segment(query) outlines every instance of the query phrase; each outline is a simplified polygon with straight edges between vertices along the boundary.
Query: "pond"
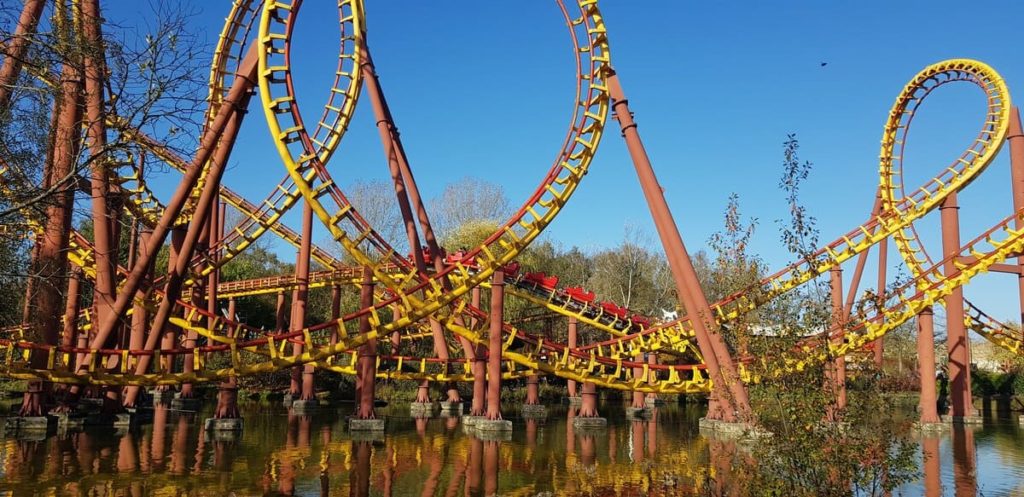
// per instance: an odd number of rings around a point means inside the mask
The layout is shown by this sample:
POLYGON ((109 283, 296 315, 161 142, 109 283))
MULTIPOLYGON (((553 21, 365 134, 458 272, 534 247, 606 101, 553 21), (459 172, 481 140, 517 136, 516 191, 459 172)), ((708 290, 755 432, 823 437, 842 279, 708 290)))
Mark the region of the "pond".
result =
MULTIPOLYGON (((573 410, 563 405, 548 406, 548 416, 542 420, 526 420, 509 411, 515 429, 506 440, 482 440, 461 425, 458 418, 413 419, 399 405, 379 410, 387 419, 387 433, 376 439, 355 438, 346 430, 345 419, 352 406, 320 410, 309 416, 296 415, 277 403, 243 403, 244 431, 234 440, 217 440, 204 434, 201 421, 211 414, 212 404, 198 413, 155 407, 153 421, 128 430, 98 429, 50 436, 38 441, 4 438, 0 447, 0 496, 131 496, 221 496, 282 495, 313 496, 658 496, 691 495, 709 478, 721 478, 729 470, 711 463, 713 453, 724 442, 700 435, 696 426, 703 407, 670 405, 656 408, 648 421, 626 420, 622 404, 602 405, 602 414, 608 417, 607 428, 584 431, 572 427, 573 410)), ((940 489, 947 495, 1024 496, 1024 430, 1004 413, 1001 419, 994 412, 983 427, 959 429, 922 440, 923 448, 939 455, 928 460, 928 477, 900 489, 897 495, 925 495, 925 489, 940 489)))

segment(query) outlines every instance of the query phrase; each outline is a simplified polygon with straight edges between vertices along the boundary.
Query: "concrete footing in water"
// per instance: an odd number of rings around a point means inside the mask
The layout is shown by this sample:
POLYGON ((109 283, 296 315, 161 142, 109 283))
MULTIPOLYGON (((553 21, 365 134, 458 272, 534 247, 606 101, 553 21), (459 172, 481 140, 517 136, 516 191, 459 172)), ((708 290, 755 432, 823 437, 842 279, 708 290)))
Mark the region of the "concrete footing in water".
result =
POLYGON ((56 417, 52 416, 33 416, 29 417, 15 416, 5 418, 4 425, 5 432, 18 434, 39 433, 45 434, 51 428, 56 427, 57 423, 56 417))
POLYGON ((195 397, 185 398, 180 397, 180 393, 174 397, 170 404, 170 408, 173 410, 180 410, 195 411, 199 409, 201 405, 201 399, 195 397))
POLYGON ((699 428, 700 432, 730 438, 737 438, 749 440, 755 440, 770 437, 771 433, 758 426, 749 423, 737 422, 729 422, 705 418, 699 419, 699 428))
POLYGON ((462 424, 466 426, 475 426, 476 422, 482 419, 486 419, 482 416, 463 415, 461 419, 462 424))
POLYGON ((480 419, 477 419, 474 425, 475 430, 482 432, 504 431, 511 432, 512 430, 512 422, 509 420, 492 420, 481 417, 480 419))
POLYGON ((984 425, 984 417, 976 415, 963 416, 941 415, 940 418, 943 423, 948 423, 966 425, 984 425))
POLYGON ((82 429, 87 426, 92 427, 103 427, 126 428, 130 426, 137 419, 130 413, 109 414, 97 413, 60 413, 54 415, 59 429, 64 430, 77 430, 82 429))
POLYGON ((580 406, 582 403, 582 398, 580 397, 568 397, 567 399, 567 403, 571 406, 580 406))
POLYGON ((437 406, 437 404, 433 402, 414 402, 410 404, 410 412, 412 416, 417 417, 427 417, 431 415, 437 406))
POLYGON ((645 405, 648 407, 663 406, 666 404, 665 401, 660 398, 645 398, 645 405))
POLYGON ((294 400, 290 406, 293 411, 297 413, 303 413, 313 411, 319 409, 320 405, 319 400, 315 399, 308 399, 306 400, 294 400))
POLYGON ((543 418, 547 417, 547 410, 546 406, 539 404, 525 404, 521 406, 521 415, 525 418, 535 419, 538 418, 543 418))
POLYGON ((204 429, 207 431, 242 431, 244 426, 243 418, 239 417, 240 418, 206 418, 204 425, 204 429))
POLYGON ((923 433, 940 433, 949 431, 951 423, 944 422, 929 423, 915 422, 912 427, 913 430, 923 433))
POLYGON ((464 402, 446 402, 440 402, 440 410, 442 415, 446 414, 458 416, 462 415, 464 408, 464 402))
POLYGON ((573 424, 574 428, 585 429, 603 428, 607 426, 607 419, 602 417, 575 417, 573 420, 573 424))
POLYGON ((351 432, 355 432, 376 431, 383 432, 385 429, 385 418, 362 419, 351 417, 348 420, 348 430, 351 432))

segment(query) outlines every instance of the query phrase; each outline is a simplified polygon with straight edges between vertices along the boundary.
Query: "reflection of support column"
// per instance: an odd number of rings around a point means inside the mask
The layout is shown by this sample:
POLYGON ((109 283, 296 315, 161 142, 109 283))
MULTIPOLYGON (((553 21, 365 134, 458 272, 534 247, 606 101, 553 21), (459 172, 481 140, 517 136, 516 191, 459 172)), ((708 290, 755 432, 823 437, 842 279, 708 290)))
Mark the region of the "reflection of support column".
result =
POLYGON ((371 441, 352 441, 353 466, 350 475, 350 482, 351 496, 356 497, 369 497, 369 493, 371 474, 371 456, 372 452, 371 441))
MULTIPOLYGON (((841 345, 844 339, 845 329, 845 317, 843 301, 843 291, 842 270, 838 266, 830 269, 831 323, 830 331, 826 335, 826 340, 833 346, 841 345)), ((827 419, 831 421, 837 421, 841 415, 841 411, 846 408, 846 387, 845 356, 839 355, 832 359, 832 364, 826 366, 827 386, 828 394, 834 395, 835 401, 827 407, 827 419)))
POLYGON ((648 455, 653 458, 657 452, 657 437, 658 415, 658 408, 653 408, 650 418, 647 423, 647 445, 648 455))
MULTIPOLYGON (((945 298, 947 337, 948 364, 951 394, 951 414, 954 420, 964 421, 975 414, 972 404, 971 393, 970 362, 969 342, 964 323, 964 304, 962 287, 957 287, 945 298)), ((946 278, 954 276, 958 271, 955 265, 955 257, 960 251, 960 237, 957 194, 953 191, 945 199, 940 208, 942 227, 943 254, 946 259, 943 271, 946 278)))
MULTIPOLYGON (((580 461, 583 466, 591 467, 596 464, 596 442, 594 432, 585 432, 580 435, 580 461)), ((588 383, 585 383, 584 388, 588 383)))
MULTIPOLYGON (((1011 185, 1014 211, 1020 212, 1024 207, 1024 129, 1022 129, 1018 106, 1011 109, 1011 115, 1007 140, 1010 146, 1011 185)), ((1018 276, 1019 310, 1019 322, 1024 323, 1024 255, 1017 257, 1017 262, 1020 272, 1018 276)), ((1024 222, 1018 216, 1015 220, 1015 229, 1024 229, 1024 222)))
POLYGON ((158 403, 153 403, 153 422, 150 452, 151 468, 153 472, 162 472, 165 466, 164 458, 165 452, 167 420, 169 410, 166 404, 158 403))
POLYGON ((483 450, 484 454, 484 495, 497 495, 498 485, 500 442, 496 441, 485 441, 483 450))
POLYGON ((931 306, 922 309, 918 316, 917 352, 918 356, 920 383, 920 398, 919 402, 920 422, 922 426, 931 423, 939 423, 940 419, 937 410, 936 375, 933 315, 931 306))
MULTIPOLYGON (((578 334, 577 326, 578 328, 577 318, 571 315, 568 319, 568 346, 571 350, 577 348, 578 334)), ((567 395, 572 403, 572 399, 578 397, 577 386, 577 381, 570 379, 567 382, 567 395)))
POLYGON ((923 462, 924 497, 942 497, 941 469, 940 448, 940 440, 938 436, 932 435, 928 435, 923 437, 921 441, 923 462))
POLYGON ((976 473, 977 469, 973 428, 964 426, 954 426, 952 433, 954 484, 956 497, 971 497, 977 495, 977 482, 976 473))
MULTIPOLYGON (((750 409, 747 389, 740 379, 728 350, 715 322, 691 261, 642 143, 626 99, 617 76, 612 72, 607 81, 616 118, 619 122, 660 239, 665 250, 672 274, 682 303, 693 325, 698 345, 705 359, 707 369, 715 389, 726 389, 732 398, 724 399, 730 401, 741 421, 752 421, 753 414, 750 409)), ((724 421, 735 421, 733 410, 727 409, 720 412, 724 421)))
POLYGON ((481 495, 481 491, 483 471, 483 440, 473 435, 469 440, 470 445, 468 459, 466 485, 466 491, 465 495, 481 495))
POLYGON ((644 459, 644 453, 645 449, 644 445, 644 441, 646 433, 643 420, 634 420, 631 422, 630 437, 630 442, 629 453, 631 462, 636 463, 642 462, 644 459))

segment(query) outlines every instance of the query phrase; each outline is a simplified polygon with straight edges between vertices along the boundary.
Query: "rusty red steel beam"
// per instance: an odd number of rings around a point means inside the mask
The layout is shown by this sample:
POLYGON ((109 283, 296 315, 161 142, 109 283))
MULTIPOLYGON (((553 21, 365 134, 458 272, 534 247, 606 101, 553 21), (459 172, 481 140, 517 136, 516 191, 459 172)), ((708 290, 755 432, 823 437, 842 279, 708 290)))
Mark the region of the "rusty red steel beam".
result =
POLYGON ((719 394, 728 394, 732 408, 709 414, 712 419, 734 421, 737 417, 744 422, 754 421, 746 387, 741 380, 733 360, 722 337, 718 332, 716 323, 673 217, 641 140, 634 120, 617 75, 613 73, 608 78, 608 87, 613 102, 612 107, 620 126, 658 233, 666 254, 681 302, 690 317, 699 347, 707 365, 707 369, 719 394))

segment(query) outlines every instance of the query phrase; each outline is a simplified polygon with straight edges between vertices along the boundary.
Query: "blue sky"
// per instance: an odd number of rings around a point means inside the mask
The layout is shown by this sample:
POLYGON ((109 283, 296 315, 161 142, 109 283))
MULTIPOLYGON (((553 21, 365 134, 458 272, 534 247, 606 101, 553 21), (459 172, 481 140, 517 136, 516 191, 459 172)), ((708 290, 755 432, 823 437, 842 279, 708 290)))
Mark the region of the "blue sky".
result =
MULTIPOLYGON (((738 193, 744 214, 760 220, 752 249, 776 269, 791 259, 779 240, 776 220, 787 216, 783 193, 777 188, 786 134, 795 133, 802 144, 800 156, 816 165, 803 190, 802 201, 817 219, 823 242, 846 232, 868 217, 877 183, 879 141, 884 120, 901 87, 924 66, 950 57, 980 58, 1002 73, 1012 90, 1024 77, 1016 36, 1024 9, 1018 2, 992 1, 979 8, 969 1, 796 1, 765 2, 629 1, 602 2, 614 60, 646 145, 688 248, 697 251, 722 224, 722 212, 729 194, 738 193)), ((381 80, 424 195, 429 198, 458 177, 471 175, 502 184, 517 206, 535 187, 557 153, 571 111, 573 78, 567 32, 554 2, 422 2, 366 1, 371 46, 381 80)), ((631 163, 616 129, 609 129, 591 170, 577 194, 548 231, 548 238, 593 251, 619 243, 626 223, 653 230, 631 163)), ((950 163, 978 132, 984 107, 980 90, 962 83, 933 95, 916 118, 907 155, 908 181, 922 181, 950 163)), ((308 115, 324 101, 337 47, 334 2, 307 1, 301 16, 294 60, 300 97, 308 115)), ((269 142, 260 112, 249 116, 225 183, 256 200, 264 196, 284 172, 269 142)), ((967 241, 1010 213, 1011 204, 1007 154, 960 196, 962 238, 967 241)), ((343 185, 357 179, 385 178, 387 173, 368 103, 364 101, 331 169, 343 185)), ((966 294, 999 318, 1017 318, 1014 277, 990 274, 968 287, 966 294)), ((228 1, 191 3, 201 13, 194 24, 212 47, 228 9, 228 1)), ((147 12, 144 4, 120 0, 105 3, 107 17, 132 23, 147 12)), ((934 256, 939 248, 936 214, 920 224, 934 256)))

